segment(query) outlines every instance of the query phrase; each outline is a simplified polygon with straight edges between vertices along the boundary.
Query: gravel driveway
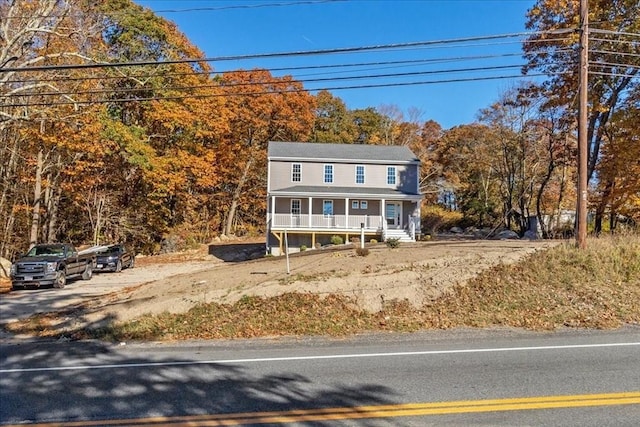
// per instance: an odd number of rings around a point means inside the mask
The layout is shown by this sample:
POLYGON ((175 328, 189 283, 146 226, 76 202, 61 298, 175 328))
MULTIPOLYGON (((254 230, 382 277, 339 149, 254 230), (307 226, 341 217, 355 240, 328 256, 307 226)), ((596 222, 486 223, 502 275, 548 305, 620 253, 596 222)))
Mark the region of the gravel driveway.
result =
POLYGON ((70 280, 64 289, 48 288, 19 290, 0 295, 0 325, 27 318, 35 314, 60 311, 86 301, 94 297, 105 295, 119 290, 128 287, 181 274, 194 272, 211 267, 212 262, 201 261, 197 262, 189 262, 151 265, 126 269, 119 273, 95 273, 90 281, 76 280, 70 280))

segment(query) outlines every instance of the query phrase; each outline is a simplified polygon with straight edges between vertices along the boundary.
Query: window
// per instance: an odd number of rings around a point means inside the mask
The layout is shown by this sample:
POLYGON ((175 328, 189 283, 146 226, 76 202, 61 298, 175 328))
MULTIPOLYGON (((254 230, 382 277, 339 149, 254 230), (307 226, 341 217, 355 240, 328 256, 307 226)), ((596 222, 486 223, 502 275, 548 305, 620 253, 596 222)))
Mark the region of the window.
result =
POLYGON ((292 166, 291 178, 292 182, 301 182, 301 164, 297 163, 293 163, 292 166))
POLYGON ((323 213, 325 216, 329 216, 333 215, 333 200, 324 200, 323 203, 323 213))
POLYGON ((294 215, 300 215, 301 213, 301 200, 299 199, 292 199, 291 202, 291 214, 294 215))
POLYGON ((365 182, 365 166, 363 165, 356 165, 355 174, 355 180, 356 184, 364 184, 365 182))
POLYGON ((387 184, 390 185, 395 185, 396 183, 396 168, 394 167, 387 167, 387 184))
POLYGON ((360 209, 367 209, 368 207, 368 201, 364 200, 363 200, 361 201, 360 202, 360 209))
POLYGON ((333 183, 333 165, 324 165, 324 183, 333 183))
POLYGON ((358 209, 360 208, 359 201, 355 200, 356 201, 352 201, 352 209, 358 209))

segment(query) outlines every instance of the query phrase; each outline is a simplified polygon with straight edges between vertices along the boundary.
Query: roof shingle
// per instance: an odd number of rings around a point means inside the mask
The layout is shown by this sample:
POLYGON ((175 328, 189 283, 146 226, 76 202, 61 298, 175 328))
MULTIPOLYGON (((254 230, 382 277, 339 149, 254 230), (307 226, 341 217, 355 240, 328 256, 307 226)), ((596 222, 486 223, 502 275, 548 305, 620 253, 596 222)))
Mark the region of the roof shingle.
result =
POLYGON ((305 159, 338 161, 342 160, 349 161, 359 160, 362 161, 373 161, 414 162, 419 162, 419 160, 411 150, 404 146, 394 146, 359 144, 315 143, 297 142, 282 142, 270 141, 268 147, 268 154, 269 158, 288 159, 300 160, 305 159))

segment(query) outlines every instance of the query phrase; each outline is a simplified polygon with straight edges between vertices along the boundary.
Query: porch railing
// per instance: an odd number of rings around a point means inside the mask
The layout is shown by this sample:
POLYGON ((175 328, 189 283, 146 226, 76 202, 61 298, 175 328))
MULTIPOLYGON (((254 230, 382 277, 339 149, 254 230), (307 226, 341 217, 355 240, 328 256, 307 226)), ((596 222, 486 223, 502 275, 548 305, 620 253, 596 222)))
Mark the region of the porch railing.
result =
POLYGON ((270 220, 272 229, 331 229, 360 230, 363 223, 365 230, 380 230, 383 226, 383 221, 382 216, 376 215, 330 215, 314 214, 310 215, 304 214, 297 215, 287 214, 272 214, 270 220))

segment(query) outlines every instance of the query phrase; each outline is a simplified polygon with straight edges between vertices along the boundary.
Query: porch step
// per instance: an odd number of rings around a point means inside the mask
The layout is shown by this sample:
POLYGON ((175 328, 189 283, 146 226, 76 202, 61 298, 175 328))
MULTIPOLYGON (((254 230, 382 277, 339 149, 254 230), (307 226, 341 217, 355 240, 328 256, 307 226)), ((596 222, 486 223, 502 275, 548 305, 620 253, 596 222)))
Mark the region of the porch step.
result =
POLYGON ((399 239, 400 242, 415 242, 415 240, 411 238, 411 236, 408 232, 407 230, 401 229, 386 229, 385 239, 399 239))

